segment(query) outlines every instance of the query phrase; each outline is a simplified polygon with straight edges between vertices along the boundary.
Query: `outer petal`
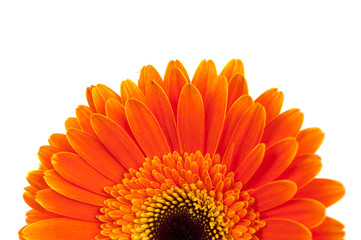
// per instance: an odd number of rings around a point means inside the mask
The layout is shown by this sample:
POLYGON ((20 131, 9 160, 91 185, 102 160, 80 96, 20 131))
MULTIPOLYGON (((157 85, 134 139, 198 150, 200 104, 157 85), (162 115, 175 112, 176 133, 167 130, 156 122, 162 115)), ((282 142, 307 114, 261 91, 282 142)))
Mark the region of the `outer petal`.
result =
POLYGON ((240 181, 242 184, 246 184, 248 181, 253 175, 261 164, 265 153, 265 145, 262 143, 256 146, 248 155, 244 160, 238 167, 235 172, 235 179, 236 181, 240 181))
POLYGON ((55 153, 62 152, 63 150, 59 148, 50 146, 41 146, 38 152, 38 157, 41 163, 48 169, 52 169, 54 168, 51 163, 51 158, 55 153))
POLYGON ((133 98, 138 100, 141 102, 145 103, 146 101, 145 97, 143 93, 139 87, 132 81, 128 79, 126 80, 121 82, 121 93, 123 104, 124 105, 126 104, 127 100, 133 98))
POLYGON ((304 154, 296 157, 289 166, 277 179, 287 179, 292 181, 296 183, 298 186, 300 188, 312 180, 320 171, 322 167, 321 158, 318 156, 314 154, 304 154))
POLYGON ((124 173, 127 171, 109 152, 105 147, 98 139, 87 133, 80 130, 74 129, 70 129, 67 133, 67 137, 69 141, 72 146, 81 157, 90 165, 105 176, 116 182, 120 182, 124 173))
POLYGON ((238 98, 245 94, 248 94, 248 86, 246 81, 244 77, 241 73, 237 73, 230 79, 229 83, 228 98, 227 110, 229 109, 238 98))
POLYGON ((101 231, 99 223, 90 222, 72 219, 66 218, 55 218, 41 221, 31 224, 25 227, 22 231, 22 237, 26 240, 85 240, 94 239, 97 234, 101 231))
POLYGON ((105 106, 106 116, 111 119, 115 122, 135 141, 136 141, 134 136, 131 130, 128 122, 126 117, 125 110, 124 106, 119 102, 116 100, 111 98, 107 101, 105 106))
POLYGON ((299 143, 299 147, 297 155, 300 155, 306 153, 315 153, 322 143, 324 138, 324 133, 318 128, 309 128, 303 130, 298 133, 296 138, 299 143))
POLYGON ((80 105, 76 110, 76 114, 78 121, 79 124, 82 130, 86 132, 95 136, 96 136, 91 126, 90 121, 90 117, 94 112, 92 109, 86 106, 82 105, 80 105))
POLYGON ((205 119, 204 114, 204 108, 202 98, 199 92, 196 87, 192 84, 186 84, 183 88, 179 100, 179 104, 178 108, 177 121, 179 137, 180 142, 183 152, 194 153, 197 151, 203 152, 204 142, 204 136, 205 128, 204 123, 205 119))
POLYGON ((227 79, 229 82, 231 78, 232 78, 234 74, 239 73, 243 75, 244 75, 244 68, 243 63, 241 60, 237 59, 233 59, 229 61, 223 69, 220 75, 224 75, 227 79))
POLYGON ((82 220, 91 221, 96 221, 94 222, 100 221, 95 217, 100 214, 100 207, 92 205, 79 202, 65 197, 61 195, 50 189, 45 189, 47 190, 42 190, 37 192, 36 197, 36 201, 47 210, 55 213, 61 215, 82 220))
POLYGON ((309 198, 314 199, 322 203, 327 207, 331 206, 332 205, 338 201, 343 197, 345 193, 345 189, 343 185, 339 182, 334 180, 329 179, 325 179, 317 178, 312 181, 300 189, 297 193, 295 197, 300 198, 309 198))
POLYGON ((265 128, 262 140, 266 145, 272 144, 284 138, 289 137, 296 137, 296 136, 302 125, 304 116, 298 109, 292 109, 283 113, 272 120, 265 128))
POLYGON ((121 100, 120 96, 107 86, 100 84, 97 85, 97 86, 92 89, 92 98, 96 109, 98 113, 105 114, 105 103, 108 99, 112 98, 118 101, 122 101, 121 100))
POLYGON ((98 114, 94 114, 91 118, 91 123, 95 131, 99 138, 106 147, 118 161, 123 166, 127 169, 131 168, 138 169, 143 164, 144 160, 144 156, 138 147, 124 130, 120 126, 110 119, 102 115, 98 114))
POLYGON ((91 192, 72 183, 68 181, 62 177, 53 169, 45 172, 45 174, 44 178, 46 182, 53 190, 62 195, 71 199, 81 202, 99 206, 104 206, 103 202, 107 199, 107 198, 98 194, 91 192))
POLYGON ((71 146, 68 141, 65 134, 52 134, 49 139, 48 141, 51 146, 59 148, 64 150, 65 151, 70 152, 74 152, 75 153, 74 149, 71 146))
POLYGON ((315 227, 321 223, 325 218, 325 213, 326 209, 324 205, 317 201, 310 199, 293 199, 275 208, 262 212, 262 218, 281 218, 288 219, 299 222, 309 228, 315 227))
POLYGON ((73 117, 69 117, 65 122, 65 125, 64 123, 66 130, 69 130, 71 128, 81 129, 81 128, 78 122, 77 118, 73 117))
POLYGON ((149 81, 153 81, 157 83, 164 91, 165 89, 165 85, 160 75, 156 69, 151 65, 148 65, 141 68, 140 77, 138 81, 138 85, 139 87, 146 96, 146 87, 149 81))
POLYGON ((176 151, 180 152, 179 140, 178 139, 176 123, 172 108, 168 98, 164 90, 154 81, 149 80, 146 88, 146 92, 147 104, 150 109, 153 113, 157 119, 161 127, 169 145, 171 152, 176 151))
POLYGON ((131 128, 133 133, 139 144, 142 148, 145 153, 148 157, 158 156, 162 156, 168 154, 170 150, 167 141, 159 124, 155 117, 148 107, 139 101, 134 99, 129 99, 126 104, 125 109, 126 115, 131 128))
POLYGON ((259 143, 264 130, 265 122, 265 111, 263 107, 259 104, 255 104, 249 108, 242 117, 236 126, 233 134, 230 141, 235 144, 235 148, 233 161, 231 164, 230 170, 232 171, 238 167, 238 166, 255 146, 259 143))
POLYGON ((205 143, 204 152, 212 154, 216 151, 223 127, 223 125, 225 118, 227 103, 228 87, 227 80, 224 76, 220 76, 214 79, 207 92, 204 104, 205 118, 205 143))
POLYGON ((343 231, 344 225, 340 222, 332 218, 328 217, 326 217, 322 224, 312 229, 311 230, 313 236, 313 240, 341 240, 345 236, 345 232, 343 231))
POLYGON ((203 98, 204 99, 205 99, 206 93, 213 80, 216 78, 217 74, 216 66, 212 60, 203 60, 199 65, 194 75, 192 80, 192 84, 194 84, 200 92, 203 98))
POLYGON ((265 227, 260 229, 260 230, 257 234, 259 239, 266 240, 312 240, 312 233, 303 225, 297 222, 285 219, 269 218, 271 219, 265 219, 266 225, 265 227))
POLYGON ((183 87, 188 81, 186 77, 179 68, 172 66, 174 67, 169 67, 169 64, 168 66, 165 74, 164 81, 165 85, 167 94, 173 110, 175 117, 177 117, 177 113, 179 97, 183 87))
POLYGON ((245 112, 252 106, 253 102, 252 98, 247 95, 243 95, 243 96, 237 99, 237 100, 232 106, 227 113, 226 116, 224 123, 221 139, 220 139, 218 148, 217 153, 223 155, 225 152, 230 143, 231 137, 233 133, 236 126, 245 112))
POLYGON ((97 171, 93 168, 81 158, 78 155, 70 153, 63 152, 55 154, 52 158, 52 162, 56 170, 62 177, 71 182, 83 188, 96 193, 106 196, 108 196, 104 191, 104 187, 109 186, 113 186, 117 183, 112 181, 97 171))
POLYGON ((255 210, 261 212, 271 209, 280 205, 291 199, 295 195, 297 191, 297 185, 291 181, 286 180, 277 181, 268 183, 255 190, 250 195, 255 198, 255 210))
POLYGON ((265 107, 267 115, 266 119, 267 121, 266 122, 268 123, 276 117, 280 112, 283 104, 284 96, 283 92, 278 92, 278 89, 274 88, 268 90, 259 96, 255 101, 261 104, 265 107))
POLYGON ((277 178, 281 173, 285 171, 290 164, 294 158, 296 154, 298 145, 297 141, 293 138, 287 138, 278 142, 266 149, 266 153, 261 165, 253 176, 245 186, 245 188, 255 188, 260 186, 277 178))

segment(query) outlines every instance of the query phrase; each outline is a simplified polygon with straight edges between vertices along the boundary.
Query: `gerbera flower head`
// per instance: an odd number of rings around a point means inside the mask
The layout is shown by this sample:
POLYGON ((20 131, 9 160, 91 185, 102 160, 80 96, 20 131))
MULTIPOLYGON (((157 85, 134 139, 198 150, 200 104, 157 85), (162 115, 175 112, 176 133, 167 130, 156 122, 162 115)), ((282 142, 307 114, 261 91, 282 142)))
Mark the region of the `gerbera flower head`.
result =
POLYGON ((297 108, 281 112, 284 94, 276 89, 270 89, 254 100, 248 95, 242 60, 231 60, 218 75, 214 62, 202 60, 191 80, 180 61, 170 61, 163 79, 153 66, 142 67, 138 85, 129 80, 121 82, 120 94, 101 84, 89 87, 86 92, 88 106, 79 106, 76 110, 76 117, 70 117, 65 121, 66 134, 51 134, 48 146, 42 146, 38 154, 41 164, 38 170, 29 172, 27 179, 31 186, 25 188, 24 200, 32 208, 27 214, 27 225, 19 231, 19 238, 27 240, 87 240, 91 239, 126 240, 213 240, 217 239, 268 240, 312 240, 344 239, 343 224, 325 215, 326 208, 338 201, 344 194, 343 185, 335 180, 315 178, 321 168, 321 158, 315 154, 325 136, 319 128, 302 129, 303 115, 297 108))

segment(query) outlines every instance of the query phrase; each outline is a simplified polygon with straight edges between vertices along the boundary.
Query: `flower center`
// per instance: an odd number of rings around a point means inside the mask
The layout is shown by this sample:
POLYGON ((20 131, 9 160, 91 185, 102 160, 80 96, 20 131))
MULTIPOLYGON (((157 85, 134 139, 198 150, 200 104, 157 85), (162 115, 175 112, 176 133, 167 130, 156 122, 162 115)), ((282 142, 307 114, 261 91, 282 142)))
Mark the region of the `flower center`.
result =
POLYGON ((146 158, 144 164, 138 170, 132 169, 124 176, 122 182, 112 187, 106 187, 105 191, 109 194, 109 198, 105 201, 105 205, 101 210, 102 214, 97 217, 102 222, 101 226, 102 230, 97 239, 128 240, 132 239, 139 240, 201 240, 252 239, 259 229, 265 226, 265 222, 260 219, 260 215, 253 208, 254 199, 249 195, 248 191, 242 191, 242 183, 234 181, 234 172, 227 172, 227 167, 222 164, 219 154, 212 156, 208 154, 204 156, 199 152, 181 155, 176 152, 161 157, 146 158))
POLYGON ((196 240, 225 239, 228 233, 228 225, 229 219, 225 218, 223 211, 223 205, 208 195, 206 190, 200 190, 193 184, 189 185, 185 185, 182 189, 177 187, 173 187, 162 194, 154 196, 143 203, 142 210, 136 214, 137 218, 134 222, 136 223, 135 233, 133 235, 134 239, 144 239, 165 240, 169 239, 180 240, 196 240))

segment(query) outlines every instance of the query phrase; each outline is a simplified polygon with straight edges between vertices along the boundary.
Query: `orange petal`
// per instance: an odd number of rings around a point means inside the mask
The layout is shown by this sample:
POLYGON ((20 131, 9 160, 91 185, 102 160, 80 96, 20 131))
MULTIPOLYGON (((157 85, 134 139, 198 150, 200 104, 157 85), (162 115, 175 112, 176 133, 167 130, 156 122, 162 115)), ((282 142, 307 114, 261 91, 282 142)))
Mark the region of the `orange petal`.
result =
POLYGON ((51 161, 51 157, 56 153, 63 151, 64 150, 55 147, 49 146, 41 146, 38 152, 38 157, 41 163, 48 169, 52 169, 54 168, 52 165, 51 161))
POLYGON ((45 174, 44 178, 46 182, 53 190, 62 195, 69 198, 77 201, 94 205, 99 206, 104 206, 104 202, 107 198, 84 189, 68 181, 59 175, 56 171, 57 170, 52 169, 45 172, 45 174))
POLYGON ((230 171, 234 171, 249 153, 259 142, 261 138, 263 131, 265 123, 265 112, 263 107, 259 104, 254 104, 249 108, 241 118, 235 128, 231 138, 229 142, 234 143, 235 145, 234 157, 230 167, 230 171))
POLYGON ((331 206, 332 205, 341 199, 345 194, 345 189, 341 182, 329 179, 326 179, 316 178, 306 185, 300 189, 297 193, 295 197, 300 198, 309 198, 314 199, 322 203, 327 207, 331 206))
POLYGON ((255 188, 260 186, 277 178, 281 173, 285 171, 290 164, 294 158, 296 154, 298 145, 297 141, 293 138, 286 138, 272 145, 266 150, 264 158, 259 168, 246 185, 245 187, 250 188, 255 188))
POLYGON ((165 85, 160 75, 156 69, 151 65, 146 66, 142 67, 140 74, 140 77, 138 81, 138 85, 139 87, 146 96, 146 87, 149 81, 155 81, 158 85, 162 87, 163 90, 165 90, 165 85))
POLYGON ((300 155, 306 153, 315 153, 322 143, 324 138, 324 133, 318 128, 309 128, 303 130, 298 133, 296 138, 299 143, 299 147, 297 155, 300 155))
POLYGON ((110 119, 102 115, 98 114, 94 114, 91 118, 91 123, 97 135, 102 142, 106 147, 124 168, 127 169, 132 168, 137 169, 143 165, 145 157, 134 142, 124 130, 120 126, 110 119))
POLYGON ((262 140, 266 145, 270 145, 284 138, 289 137, 295 137, 299 131, 302 125, 304 116, 299 109, 292 109, 283 113, 272 120, 265 128, 262 140))
POLYGON ((80 124, 79 126, 77 118, 71 117, 69 117, 65 122, 65 126, 66 130, 71 129, 69 128, 74 128, 81 129, 80 124))
POLYGON ((166 94, 167 92, 175 117, 176 117, 178 105, 179 97, 181 92, 184 85, 188 82, 187 79, 180 69, 176 67, 167 67, 167 69, 165 75, 164 81, 166 89, 166 94))
POLYGON ((179 103, 177 117, 177 122, 180 142, 183 152, 194 153, 197 151, 203 152, 204 142, 204 133, 205 129, 204 122, 204 108, 202 98, 198 90, 193 84, 187 83, 183 88, 179 98, 179 103))
POLYGON ((87 133, 83 131, 75 129, 70 129, 67 133, 67 137, 70 143, 77 153, 90 165, 95 169, 108 178, 115 182, 119 182, 121 181, 126 170, 109 152, 105 147, 98 139, 87 133))
POLYGON ((271 219, 265 219, 266 225, 263 229, 262 227, 257 234, 259 239, 266 240, 276 240, 274 239, 281 240, 312 240, 312 235, 308 228, 301 224, 297 222, 285 219, 269 218, 271 219))
POLYGON ((39 203, 35 201, 35 194, 29 192, 25 192, 23 195, 23 198, 26 204, 30 206, 31 208, 36 210, 46 215, 48 215, 52 217, 59 217, 59 215, 51 212, 43 208, 39 203))
POLYGON ((332 218, 328 217, 326 217, 322 224, 312 229, 311 230, 313 236, 313 240, 339 240, 344 238, 345 234, 346 233, 342 230, 344 229, 344 225, 340 222, 332 218))
POLYGON ((271 182, 264 185, 258 188, 254 191, 249 194, 255 198, 255 211, 262 212, 271 209, 280 205, 286 202, 292 198, 296 194, 297 190, 297 185, 291 181, 287 180, 281 180, 279 181, 271 182))
POLYGON ((251 97, 247 95, 243 95, 245 96, 240 97, 232 106, 226 115, 223 128, 221 139, 220 139, 218 148, 217 152, 221 155, 223 155, 228 145, 231 144, 230 141, 232 135, 238 122, 239 122, 242 116, 253 103, 253 101, 251 97))
POLYGON ((82 130, 95 136, 97 136, 96 135, 91 126, 90 121, 90 116, 94 113, 89 107, 82 105, 80 105, 76 110, 76 114, 78 121, 79 124, 82 130))
POLYGON ((86 92, 86 96, 89 107, 95 112, 96 110, 93 99, 92 94, 92 89, 96 86, 91 85, 91 86, 87 88, 86 92))
POLYGON ((144 95, 140 88, 132 81, 128 79, 126 80, 121 82, 121 93, 123 104, 124 105, 125 105, 127 100, 132 98, 135 99, 136 99, 144 103, 146 102, 145 96, 144 95))
POLYGON ((50 189, 42 190, 36 193, 36 201, 47 210, 63 216, 89 221, 100 221, 95 217, 100 214, 100 207, 75 201, 71 199, 65 197, 61 195, 50 189))
POLYGON ((232 78, 234 74, 239 73, 243 75, 244 75, 244 68, 243 63, 241 60, 237 59, 233 59, 229 61, 223 69, 220 75, 224 75, 227 78, 228 82, 229 82, 231 78, 232 78))
POLYGON ((300 188, 312 180, 320 171, 322 167, 321 158, 318 156, 314 154, 302 154, 304 155, 297 156, 292 162, 289 166, 277 179, 287 179, 292 181, 295 182, 298 186, 300 188))
POLYGON ((278 116, 281 110, 283 104, 284 96, 283 92, 278 92, 278 89, 274 88, 272 88, 261 94, 255 101, 261 104, 265 107, 267 116, 266 118, 266 122, 268 123, 272 120, 277 116, 278 116))
POLYGON ((309 228, 315 227, 321 223, 325 218, 325 213, 326 209, 324 205, 317 201, 310 199, 291 199, 285 203, 275 208, 262 212, 262 218, 282 218, 291 220, 296 221, 304 225, 309 228))
POLYGON ((114 99, 110 99, 106 102, 105 109, 107 118, 108 117, 118 124, 121 128, 122 127, 133 140, 136 141, 133 134, 131 130, 125 114, 125 109, 123 105, 119 102, 114 99))
POLYGON ((132 131, 137 141, 144 151, 147 156, 151 158, 154 156, 160 157, 169 153, 170 151, 167 141, 157 120, 153 114, 146 105, 135 99, 129 99, 125 106, 125 112, 132 131))
POLYGON ((112 98, 120 102, 122 101, 119 95, 107 86, 100 84, 96 85, 92 90, 92 98, 96 109, 98 113, 105 114, 105 103, 108 99, 112 98))
POLYGON ((66 218, 55 218, 41 221, 31 224, 25 227, 22 232, 24 239, 29 240, 85 240, 94 239, 97 234, 101 231, 100 224, 98 223, 78 220, 66 218))
POLYGON ((180 152, 180 148, 177 134, 177 130, 176 123, 171 105, 168 98, 166 94, 159 84, 154 81, 149 80, 147 85, 146 90, 147 105, 157 119, 161 127, 169 145, 171 152, 175 151, 180 152))
POLYGON ((200 92, 203 98, 204 99, 205 99, 207 90, 212 82, 216 77, 217 76, 217 72, 216 67, 213 61, 211 60, 205 61, 207 60, 203 60, 199 65, 196 70, 192 80, 192 84, 194 84, 200 92))
POLYGON ((167 66, 165 75, 167 75, 167 73, 170 69, 175 68, 181 69, 180 70, 185 77, 186 80, 189 84, 190 80, 190 79, 186 70, 182 63, 178 60, 171 60, 168 64, 167 66))
POLYGON ((71 182, 83 188, 96 193, 106 196, 109 196, 104 192, 104 187, 110 186, 114 186, 116 183, 107 178, 94 169, 81 158, 78 155, 70 153, 64 153, 64 152, 53 155, 52 162, 56 170, 62 177, 71 182))
POLYGON ((27 177, 26 178, 30 185, 34 187, 38 190, 49 188, 49 187, 44 180, 44 171, 38 170, 34 170, 29 172, 27 177))
POLYGON ((27 217, 26 222, 29 224, 39 221, 51 218, 53 218, 53 217, 47 214, 45 214, 41 212, 34 209, 30 209, 26 214, 27 217))
POLYGON ((48 141, 51 146, 59 148, 65 150, 63 151, 71 152, 75 152, 74 150, 69 143, 67 139, 65 134, 52 134, 49 139, 48 141))
POLYGON ((205 141, 204 152, 212 154, 216 151, 221 134, 225 117, 227 104, 228 86, 227 80, 224 76, 216 77, 208 89, 204 103, 205 121, 205 141))
POLYGON ((256 146, 248 155, 244 160, 238 167, 235 172, 235 181, 240 181, 243 185, 246 184, 256 171, 260 165, 263 159, 265 152, 265 145, 262 143, 256 146))
POLYGON ((230 79, 228 89, 229 87, 228 94, 228 105, 227 110, 229 109, 238 98, 245 94, 248 94, 248 86, 246 81, 243 75, 239 73, 237 73, 230 79))

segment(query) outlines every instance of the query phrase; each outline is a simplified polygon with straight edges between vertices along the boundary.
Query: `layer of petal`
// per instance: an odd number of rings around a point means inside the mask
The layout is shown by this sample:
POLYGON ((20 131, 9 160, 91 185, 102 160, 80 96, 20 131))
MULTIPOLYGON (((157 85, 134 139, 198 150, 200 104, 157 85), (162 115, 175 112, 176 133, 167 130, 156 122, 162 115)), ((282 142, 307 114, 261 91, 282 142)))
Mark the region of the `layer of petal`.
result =
POLYGON ((168 98, 165 92, 157 82, 149 80, 146 87, 146 91, 147 105, 154 115, 158 121, 161 127, 169 145, 171 152, 176 151, 180 152, 180 148, 178 139, 176 123, 172 108, 168 98))
POLYGON ((342 230, 344 229, 344 225, 340 222, 332 218, 328 217, 326 217, 322 224, 321 224, 315 228, 311 229, 312 234, 313 236, 313 240, 341 240, 344 238, 345 234, 346 233, 342 230))
POLYGON ((144 156, 138 147, 127 133, 116 123, 112 120, 102 115, 98 114, 94 114, 91 118, 91 123, 95 132, 101 141, 105 146, 124 168, 127 169, 131 168, 138 169, 143 164, 144 160, 144 156))
POLYGON ((298 185, 299 188, 303 187, 306 184, 313 180, 320 171, 322 167, 321 158, 318 156, 314 154, 304 154, 296 157, 295 158, 289 166, 277 179, 286 179, 290 180, 294 182, 298 185))
POLYGON ((274 88, 272 88, 261 94, 255 101, 261 104, 265 107, 267 116, 266 119, 266 123, 268 123, 272 120, 277 116, 278 116, 281 110, 283 104, 284 96, 283 92, 278 92, 278 89, 274 88))
POLYGON ((298 133, 296 138, 299 143, 299 147, 297 155, 299 155, 307 153, 315 153, 322 143, 324 138, 324 133, 318 128, 308 128, 303 130, 298 133))
POLYGON ((198 151, 203 152, 204 143, 205 121, 203 100, 199 92, 196 87, 192 84, 188 83, 183 88, 179 98, 179 103, 177 117, 177 121, 179 138, 181 147, 183 152, 194 153, 198 151))
POLYGON ((223 125, 225 118, 227 104, 228 86, 227 80, 224 76, 220 76, 215 78, 207 91, 206 96, 204 103, 205 121, 205 141, 204 152, 212 154, 216 151, 223 127, 223 125))
POLYGON ((37 222, 29 225, 22 230, 22 237, 26 240, 85 240, 94 239, 97 234, 101 231, 99 223, 89 222, 66 218, 56 218, 52 219, 49 219, 37 222))
POLYGON ((306 185, 300 189, 297 193, 295 197, 300 198, 309 198, 314 199, 320 202, 326 206, 327 207, 331 206, 332 205, 341 199, 345 194, 345 189, 341 182, 329 179, 316 178, 306 185))
POLYGON ((247 188, 255 188, 260 186, 275 179, 282 173, 286 170, 293 160, 296 154, 298 145, 297 141, 293 138, 286 138, 272 145, 266 150, 264 158, 260 166, 256 172, 245 186, 247 188))
POLYGON ((281 114, 275 118, 266 125, 262 139, 262 142, 266 144, 266 145, 270 145, 284 138, 289 137, 295 137, 299 131, 302 125, 304 116, 299 109, 291 109, 281 114))
POLYGON ((280 205, 286 202, 292 198, 296 194, 297 190, 297 185, 291 181, 285 180, 281 180, 279 181, 271 182, 264 185, 260 187, 253 191, 250 195, 255 198, 255 211, 262 212, 271 209, 280 205))
POLYGON ((248 94, 248 86, 246 80, 242 74, 238 73, 237 73, 230 79, 228 89, 228 99, 227 110, 229 109, 238 98, 245 94, 248 94))
POLYGON ((42 190, 37 192, 35 200, 43 207, 47 210, 60 215, 77 219, 89 221, 96 221, 94 222, 100 221, 95 217, 100 214, 100 207, 92 205, 79 202, 65 197, 61 195, 50 189, 45 189, 47 190, 42 190))
POLYGON ((44 179, 49 186, 55 191, 60 194, 66 197, 77 201, 94 205, 99 206, 104 206, 104 202, 107 198, 101 195, 91 192, 72 183, 68 181, 61 176, 56 172, 57 171, 53 169, 45 172, 45 174, 44 179))
POLYGON ((170 151, 167 141, 159 124, 157 120, 153 114, 146 105, 139 101, 135 99, 129 99, 125 106, 125 112, 132 131, 137 141, 143 150, 145 154, 149 157, 158 156, 160 157, 169 153, 170 151))
POLYGON ((324 205, 319 202, 315 200, 309 199, 291 199, 285 203, 275 208, 262 212, 262 218, 281 218, 288 219, 299 222, 309 228, 314 227, 318 225, 323 221, 325 217, 325 213, 326 209, 324 205))
POLYGON ((86 162, 76 154, 62 152, 54 155, 52 159, 52 162, 57 172, 64 178, 72 183, 90 191, 106 196, 109 196, 104 192, 104 187, 114 186, 117 183, 112 181, 97 171, 93 168, 86 162))
POLYGON ((269 218, 271 219, 265 219, 266 226, 260 230, 257 234, 259 239, 266 240, 312 240, 312 233, 308 229, 308 228, 301 224, 297 222, 285 219, 269 218))

